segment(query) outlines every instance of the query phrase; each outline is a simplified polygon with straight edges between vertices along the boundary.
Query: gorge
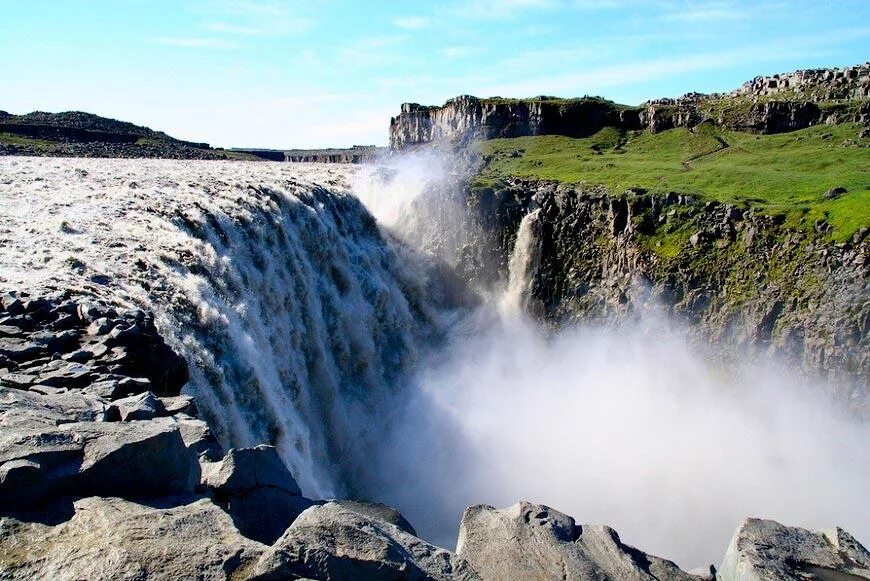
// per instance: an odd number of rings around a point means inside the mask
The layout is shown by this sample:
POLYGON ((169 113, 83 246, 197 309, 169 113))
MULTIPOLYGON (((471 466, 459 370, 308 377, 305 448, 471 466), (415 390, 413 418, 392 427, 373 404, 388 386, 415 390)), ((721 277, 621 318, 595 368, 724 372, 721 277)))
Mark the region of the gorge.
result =
MULTIPOLYGON (((868 243, 862 224, 837 240, 838 224, 811 230, 754 207, 637 187, 627 192, 520 176, 495 178, 488 170, 520 149, 508 144, 505 150, 427 148, 394 155, 377 165, 345 166, 203 161, 0 158, 3 317, 0 321, 0 578, 112 578, 242 578, 502 578, 687 579, 868 578, 870 556, 858 541, 870 537, 867 503, 868 243)), ((621 120, 618 116, 582 132, 590 135, 621 120)), ((862 195, 852 185, 834 201, 862 195)))

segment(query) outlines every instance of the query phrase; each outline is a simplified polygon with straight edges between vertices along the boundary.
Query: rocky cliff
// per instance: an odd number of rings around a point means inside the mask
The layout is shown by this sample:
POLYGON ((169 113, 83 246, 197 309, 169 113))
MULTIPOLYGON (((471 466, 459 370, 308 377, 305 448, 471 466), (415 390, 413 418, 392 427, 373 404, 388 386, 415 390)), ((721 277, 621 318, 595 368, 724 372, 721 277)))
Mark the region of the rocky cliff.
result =
POLYGON ((599 98, 562 99, 543 97, 526 100, 504 99, 481 99, 466 95, 449 100, 443 107, 428 107, 410 103, 403 104, 400 115, 390 120, 390 148, 396 150, 433 141, 467 142, 471 140, 532 135, 557 134, 579 137, 589 135, 606 126, 617 126, 632 130, 639 127, 638 111, 599 98))
POLYGON ((390 148, 395 151, 431 142, 465 143, 472 140, 533 135, 563 135, 571 137, 589 136, 604 127, 657 132, 677 127, 692 127, 706 120, 712 121, 727 129, 773 133, 796 130, 820 123, 836 123, 848 121, 870 122, 870 106, 865 102, 870 93, 870 62, 854 67, 806 70, 769 77, 759 77, 728 94, 709 94, 691 93, 676 99, 657 99, 635 107, 620 105, 598 98, 566 99, 543 97, 527 99, 478 98, 465 95, 449 100, 442 107, 424 106, 413 103, 403 104, 399 115, 390 120, 390 148))
POLYGON ((721 203, 700 201, 692 196, 631 191, 614 194, 602 189, 526 180, 509 180, 501 187, 473 188, 466 194, 481 230, 490 234, 465 250, 466 276, 472 279, 488 271, 506 279, 509 258, 522 217, 530 218, 537 260, 530 289, 531 309, 557 326, 590 319, 615 323, 642 309, 662 309, 687 322, 718 355, 755 352, 784 358, 811 376, 821 375, 838 384, 840 398, 866 413, 870 370, 870 342, 867 298, 870 294, 870 241, 865 227, 844 243, 825 240, 823 224, 813 233, 783 225, 783 219, 721 203))

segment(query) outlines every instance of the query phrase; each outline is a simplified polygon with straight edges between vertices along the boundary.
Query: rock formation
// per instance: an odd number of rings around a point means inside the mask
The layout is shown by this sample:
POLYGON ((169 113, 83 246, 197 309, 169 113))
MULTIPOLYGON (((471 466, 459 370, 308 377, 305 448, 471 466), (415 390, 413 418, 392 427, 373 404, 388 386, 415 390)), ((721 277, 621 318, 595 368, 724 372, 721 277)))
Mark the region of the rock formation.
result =
POLYGON ((639 307, 662 308, 688 322, 703 340, 716 346, 717 354, 752 351, 789 359, 810 376, 821 375, 839 385, 839 397, 862 414, 868 413, 868 377, 870 373, 870 340, 865 330, 866 310, 865 299, 870 291, 870 242, 865 228, 843 243, 824 242, 800 231, 785 229, 778 219, 725 204, 699 201, 688 195, 647 193, 640 190, 613 194, 602 189, 526 180, 511 180, 502 187, 471 190, 468 205, 475 212, 478 229, 486 234, 469 245, 460 266, 471 279, 493 273, 506 277, 508 260, 522 216, 540 208, 534 236, 541 257, 532 275, 530 308, 555 324, 594 320, 613 323, 628 317, 639 307), (680 244, 680 252, 669 255, 661 249, 662 244, 680 244))
POLYGON ((527 99, 480 98, 464 95, 449 100, 441 107, 405 103, 390 124, 390 150, 397 151, 427 143, 466 143, 472 140, 552 134, 579 137, 591 135, 604 127, 656 132, 678 127, 692 127, 708 119, 725 128, 763 133, 776 133, 796 130, 820 123, 835 123, 850 121, 870 122, 870 106, 861 102, 870 95, 870 62, 853 67, 797 71, 793 73, 757 78, 729 94, 708 94, 691 93, 676 99, 669 98, 653 100, 636 107, 622 106, 600 98, 563 99, 545 96, 527 99))

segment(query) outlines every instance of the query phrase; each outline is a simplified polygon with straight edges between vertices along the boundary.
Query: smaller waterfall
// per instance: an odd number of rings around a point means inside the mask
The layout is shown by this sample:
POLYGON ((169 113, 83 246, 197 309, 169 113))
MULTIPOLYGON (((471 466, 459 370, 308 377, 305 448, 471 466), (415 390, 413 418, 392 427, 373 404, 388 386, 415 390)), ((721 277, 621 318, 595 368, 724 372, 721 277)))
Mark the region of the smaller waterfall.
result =
POLYGON ((500 304, 502 310, 508 313, 519 313, 526 309, 529 304, 532 280, 540 259, 540 249, 535 236, 535 230, 540 210, 536 210, 525 215, 520 224, 514 246, 509 259, 508 276, 508 284, 500 304))

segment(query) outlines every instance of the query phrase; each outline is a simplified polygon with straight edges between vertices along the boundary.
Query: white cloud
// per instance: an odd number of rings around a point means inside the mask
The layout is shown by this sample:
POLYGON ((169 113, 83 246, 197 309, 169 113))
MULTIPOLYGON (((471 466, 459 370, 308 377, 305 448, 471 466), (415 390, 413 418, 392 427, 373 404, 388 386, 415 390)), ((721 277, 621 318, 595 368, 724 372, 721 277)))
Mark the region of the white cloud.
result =
POLYGON ((235 43, 229 42, 221 39, 202 37, 156 37, 149 40, 154 43, 169 46, 192 48, 217 49, 230 49, 236 47, 235 43))
POLYGON ((432 25, 432 21, 428 18, 416 16, 409 16, 405 17, 400 17, 393 20, 394 25, 400 28, 411 30, 420 30, 428 28, 432 25))
POLYGON ((440 54, 445 58, 450 59, 457 59, 464 58, 478 54, 485 51, 480 47, 472 46, 451 46, 440 50, 440 54))
POLYGON ((200 11, 208 19, 202 25, 203 29, 223 34, 247 36, 281 36, 302 34, 308 31, 316 25, 315 19, 308 13, 306 5, 298 4, 290 4, 273 0, 224 0, 205 5, 200 11))

